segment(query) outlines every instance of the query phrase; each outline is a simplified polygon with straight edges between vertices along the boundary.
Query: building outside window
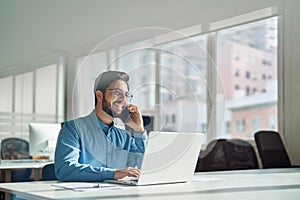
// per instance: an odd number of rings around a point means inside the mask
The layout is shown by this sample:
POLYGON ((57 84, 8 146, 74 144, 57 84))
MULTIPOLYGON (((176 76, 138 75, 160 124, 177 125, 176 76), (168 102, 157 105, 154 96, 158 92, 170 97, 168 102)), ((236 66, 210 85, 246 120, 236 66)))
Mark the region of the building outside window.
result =
MULTIPOLYGON (((121 46, 94 54, 95 59, 90 55, 90 61, 84 63, 83 67, 91 71, 82 73, 80 80, 86 80, 87 88, 91 88, 96 75, 107 69, 114 69, 126 71, 130 74, 130 90, 134 94, 133 103, 139 105, 143 114, 158 117, 155 127, 162 131, 193 131, 204 132, 216 124, 210 124, 209 114, 213 109, 210 103, 215 102, 217 116, 221 115, 222 102, 218 99, 224 99, 225 119, 216 123, 225 123, 227 128, 217 130, 218 136, 231 137, 237 137, 247 139, 253 137, 252 120, 253 116, 258 116, 262 119, 261 128, 269 128, 269 124, 263 123, 268 120, 270 115, 275 116, 273 128, 277 130, 277 100, 278 80, 272 77, 277 77, 277 42, 270 42, 270 37, 266 38, 266 32, 274 34, 274 40, 277 40, 277 17, 273 17, 262 20, 252 22, 206 34, 197 34, 189 38, 183 37, 169 42, 156 43, 152 37, 142 41, 121 46), (217 71, 209 70, 208 42, 211 35, 217 35, 214 39, 216 56, 215 60, 217 71), (214 83, 217 87, 215 92, 208 83, 211 79, 209 73, 219 74, 222 80, 216 75, 217 79, 214 83), (244 58, 247 62, 239 62, 244 58), (239 74, 246 74, 240 77, 239 74), (216 96, 216 101, 212 100, 216 96), (236 68, 238 62, 238 69, 236 68)), ((81 91, 77 96, 80 100, 80 105, 92 105, 93 98, 81 91), (83 100, 82 97, 91 99, 83 100)), ((92 109, 85 108, 79 105, 80 115, 92 109)), ((84 56, 78 59, 78 63, 83 63, 87 56, 84 56)))

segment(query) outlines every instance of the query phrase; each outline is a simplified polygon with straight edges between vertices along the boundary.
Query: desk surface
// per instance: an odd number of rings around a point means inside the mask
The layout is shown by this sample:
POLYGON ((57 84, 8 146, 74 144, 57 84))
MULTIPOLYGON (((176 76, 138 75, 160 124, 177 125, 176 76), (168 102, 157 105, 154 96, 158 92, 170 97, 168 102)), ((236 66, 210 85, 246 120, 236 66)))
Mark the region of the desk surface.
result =
POLYGON ((232 171, 220 172, 198 173, 194 175, 192 182, 184 183, 146 186, 124 186, 118 187, 118 190, 95 190, 87 192, 81 192, 59 188, 52 186, 57 181, 13 183, 4 183, 0 184, 0 190, 6 192, 16 194, 21 198, 30 199, 106 199, 112 199, 116 200, 127 199, 141 199, 145 200, 156 199, 170 199, 174 200, 181 199, 212 199, 216 200, 221 199, 261 199, 263 196, 263 199, 299 199, 300 193, 300 168, 294 168, 290 169, 272 169, 254 170, 232 171))
POLYGON ((20 162, 12 163, 14 162, 10 163, 0 163, 0 169, 3 170, 17 169, 32 168, 32 169, 37 168, 41 168, 48 164, 50 164, 54 162, 52 161, 47 162, 45 161, 36 161, 34 162, 20 162))

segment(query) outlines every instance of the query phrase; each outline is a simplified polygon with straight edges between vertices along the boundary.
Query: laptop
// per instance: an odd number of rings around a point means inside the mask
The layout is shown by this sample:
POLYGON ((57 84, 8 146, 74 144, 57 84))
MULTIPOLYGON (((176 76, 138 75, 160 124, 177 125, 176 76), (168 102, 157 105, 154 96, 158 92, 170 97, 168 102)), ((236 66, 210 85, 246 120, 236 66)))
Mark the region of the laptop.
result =
POLYGON ((139 178, 130 177, 126 177, 122 179, 114 180, 108 180, 105 182, 138 186, 141 185, 163 184, 172 183, 177 183, 186 182, 191 180, 193 176, 196 164, 200 151, 201 145, 203 141, 204 135, 201 133, 163 132, 157 132, 153 131, 149 133, 149 138, 140 170, 140 174, 139 178))

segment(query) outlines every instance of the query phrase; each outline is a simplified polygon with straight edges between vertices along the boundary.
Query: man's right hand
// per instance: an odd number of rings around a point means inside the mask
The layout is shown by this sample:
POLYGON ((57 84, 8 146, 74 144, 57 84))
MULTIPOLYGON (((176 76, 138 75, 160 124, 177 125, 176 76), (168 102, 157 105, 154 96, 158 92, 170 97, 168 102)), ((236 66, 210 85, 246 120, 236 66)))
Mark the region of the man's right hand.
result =
POLYGON ((140 170, 136 168, 132 167, 128 167, 124 169, 119 169, 114 172, 114 178, 115 180, 123 178, 127 176, 135 177, 139 177, 140 173, 140 170))

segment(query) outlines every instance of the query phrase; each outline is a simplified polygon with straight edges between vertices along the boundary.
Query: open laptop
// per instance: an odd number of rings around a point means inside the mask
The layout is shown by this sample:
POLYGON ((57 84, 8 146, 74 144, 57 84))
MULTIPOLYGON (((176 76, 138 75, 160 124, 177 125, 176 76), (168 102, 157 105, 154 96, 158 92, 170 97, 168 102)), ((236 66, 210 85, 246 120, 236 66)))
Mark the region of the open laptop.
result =
POLYGON ((142 163, 140 174, 139 178, 127 177, 122 179, 116 180, 107 180, 107 182, 112 183, 124 184, 131 185, 145 185, 158 184, 173 183, 186 182, 191 180, 193 175, 203 139, 204 138, 202 133, 189 133, 167 132, 155 132, 153 131, 149 133, 149 140, 147 145, 142 163))

